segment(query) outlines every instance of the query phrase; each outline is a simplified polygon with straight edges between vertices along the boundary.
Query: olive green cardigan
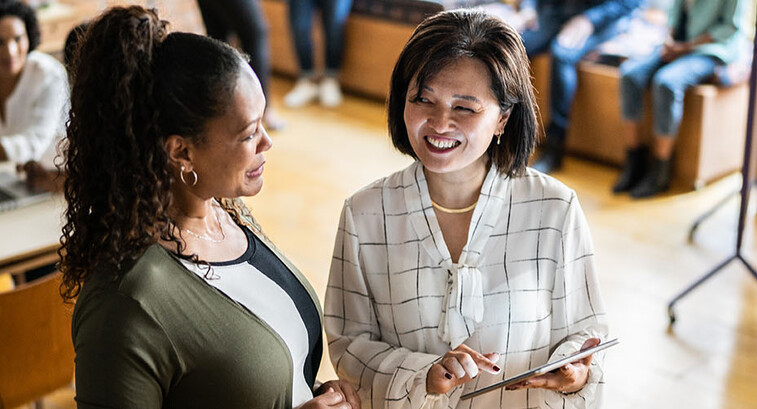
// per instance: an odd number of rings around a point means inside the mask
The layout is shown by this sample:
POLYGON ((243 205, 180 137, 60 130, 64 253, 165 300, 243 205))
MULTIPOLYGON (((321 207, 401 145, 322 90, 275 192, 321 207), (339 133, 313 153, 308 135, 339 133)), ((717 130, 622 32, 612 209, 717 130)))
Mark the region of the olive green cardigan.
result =
MULTIPOLYGON (((163 408, 282 408, 291 409, 293 368, 289 350, 281 338, 263 321, 185 268, 173 254, 157 244, 146 250, 133 266, 116 280, 108 277, 92 276, 84 285, 75 308, 72 325, 72 332, 76 355, 76 397, 78 408, 129 408, 140 409, 163 408)), ((239 223, 246 225, 274 251, 308 291, 322 319, 322 313, 313 289, 299 271, 271 245, 241 201, 221 200, 222 204, 239 223)), ((313 356, 313 376, 320 365, 322 341, 320 337, 313 356)))

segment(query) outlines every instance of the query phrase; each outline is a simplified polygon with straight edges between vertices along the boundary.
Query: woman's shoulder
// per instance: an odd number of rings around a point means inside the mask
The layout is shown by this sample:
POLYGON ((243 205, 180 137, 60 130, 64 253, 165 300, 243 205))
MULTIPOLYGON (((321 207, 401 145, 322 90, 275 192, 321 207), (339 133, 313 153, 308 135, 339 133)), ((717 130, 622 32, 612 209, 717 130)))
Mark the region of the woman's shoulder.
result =
POLYGON ((408 175, 413 175, 418 165, 416 161, 406 168, 376 180, 362 188, 349 197, 345 202, 352 208, 360 208, 380 206, 384 199, 394 200, 395 196, 403 195, 403 190, 407 184, 408 175))
POLYGON ((26 63, 29 70, 35 73, 35 74, 65 80, 66 78, 66 70, 62 64, 55 58, 45 53, 38 51, 33 51, 28 54, 26 63))
POLYGON ((570 201, 575 195, 575 191, 554 177, 527 167, 525 172, 519 176, 512 177, 512 181, 514 194, 518 195, 523 200, 535 200, 549 198, 560 199, 570 201))
POLYGON ((108 272, 102 271, 92 276, 85 283, 77 303, 99 300, 98 303, 118 304, 123 303, 127 304, 134 303, 145 306, 162 299, 174 289, 181 285, 181 277, 190 275, 183 273, 185 269, 178 260, 159 244, 154 244, 146 249, 146 251, 121 273, 108 272))

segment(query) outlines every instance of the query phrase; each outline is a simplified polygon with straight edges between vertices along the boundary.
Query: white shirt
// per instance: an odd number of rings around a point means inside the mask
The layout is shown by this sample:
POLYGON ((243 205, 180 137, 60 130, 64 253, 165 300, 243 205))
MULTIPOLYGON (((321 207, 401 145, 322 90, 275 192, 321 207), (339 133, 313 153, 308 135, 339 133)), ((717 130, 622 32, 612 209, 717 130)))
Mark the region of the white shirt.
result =
POLYGON ((68 86, 66 70, 55 58, 41 52, 32 51, 28 55, 18 83, 6 102, 4 121, 0 121, 0 142, 10 161, 17 163, 24 163, 31 160, 41 161, 45 167, 52 167, 55 154, 54 142, 64 133, 65 117, 68 105, 68 86))
POLYGON ((602 386, 601 353, 593 358, 589 380, 582 390, 570 396, 542 389, 491 392, 467 401, 459 401, 460 394, 478 389, 576 351, 592 335, 607 340, 605 310, 598 287, 590 233, 575 193, 553 178, 530 169, 521 177, 509 178, 492 169, 487 174, 470 225, 468 239, 457 265, 453 265, 430 201, 422 166, 418 161, 406 169, 376 182, 346 200, 337 234, 325 304, 325 325, 332 361, 340 378, 354 383, 366 408, 420 408, 426 400, 425 379, 429 367, 445 353, 462 343, 482 353, 497 352, 502 357, 497 364, 502 370, 498 376, 484 373, 462 387, 457 387, 430 406, 437 408, 599 408, 602 386))

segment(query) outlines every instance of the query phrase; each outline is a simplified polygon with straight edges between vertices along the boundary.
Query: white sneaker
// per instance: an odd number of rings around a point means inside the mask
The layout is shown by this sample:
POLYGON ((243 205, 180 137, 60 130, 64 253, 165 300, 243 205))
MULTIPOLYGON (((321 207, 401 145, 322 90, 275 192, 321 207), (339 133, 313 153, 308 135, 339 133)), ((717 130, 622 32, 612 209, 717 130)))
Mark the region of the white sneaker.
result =
POLYGON ((319 90, 318 85, 313 80, 306 78, 299 78, 293 89, 284 96, 284 105, 291 108, 299 108, 314 101, 319 95, 319 90))
POLYGON ((330 77, 326 77, 321 82, 319 88, 320 95, 319 96, 321 105, 331 108, 339 106, 343 101, 343 97, 339 83, 336 78, 330 77))

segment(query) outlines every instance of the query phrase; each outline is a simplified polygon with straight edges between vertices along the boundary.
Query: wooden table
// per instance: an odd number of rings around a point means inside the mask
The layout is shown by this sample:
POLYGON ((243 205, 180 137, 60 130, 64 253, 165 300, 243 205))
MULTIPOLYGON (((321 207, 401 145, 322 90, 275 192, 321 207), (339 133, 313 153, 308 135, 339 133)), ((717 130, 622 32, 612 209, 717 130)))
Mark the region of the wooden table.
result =
POLYGON ((0 212, 0 275, 7 274, 17 275, 28 270, 56 262, 58 258, 57 251, 60 245, 61 228, 63 224, 62 213, 65 206, 65 201, 61 195, 57 195, 38 203, 8 211, 0 212))

